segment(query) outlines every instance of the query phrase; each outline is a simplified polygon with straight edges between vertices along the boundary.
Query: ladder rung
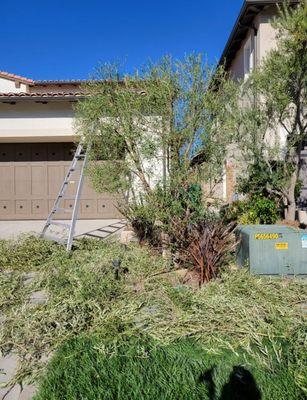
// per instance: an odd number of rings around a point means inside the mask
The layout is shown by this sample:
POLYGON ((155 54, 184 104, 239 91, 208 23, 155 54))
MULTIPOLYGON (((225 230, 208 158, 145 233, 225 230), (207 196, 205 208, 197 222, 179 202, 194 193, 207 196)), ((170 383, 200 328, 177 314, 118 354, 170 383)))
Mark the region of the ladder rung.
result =
POLYGON ((58 207, 60 208, 56 208, 53 212, 54 213, 58 212, 71 213, 73 210, 73 208, 64 208, 58 207))
POLYGON ((77 182, 74 180, 68 180, 63 182, 65 183, 63 184, 74 184, 77 182))
POLYGON ((74 237, 76 220, 84 177, 84 168, 87 162, 87 152, 89 148, 85 150, 81 144, 79 144, 75 152, 73 159, 65 176, 59 192, 55 200, 53 208, 49 214, 47 221, 44 226, 41 236, 48 240, 52 240, 62 244, 66 244, 66 250, 70 251, 72 247, 72 241, 74 237), (61 217, 56 217, 56 212, 63 213, 70 213, 69 219, 68 223, 53 221, 53 217, 61 221, 61 217), (57 232, 50 229, 49 233, 47 229, 53 225, 63 227, 67 232, 57 232), (69 195, 65 195, 66 191, 69 189, 68 184, 76 184, 73 189, 76 189, 76 194, 69 195), (63 200, 72 200, 74 207, 70 204, 59 203, 63 200), (81 173, 73 175, 73 173, 77 171, 81 173), (67 233, 67 237, 63 238, 67 233))
POLYGON ((49 225, 63 226, 66 227, 68 229, 70 228, 70 224, 68 224, 60 222, 55 222, 53 221, 48 224, 49 225))
POLYGON ((58 197, 65 200, 75 200, 76 197, 72 196, 68 196, 61 195, 59 196, 58 197))

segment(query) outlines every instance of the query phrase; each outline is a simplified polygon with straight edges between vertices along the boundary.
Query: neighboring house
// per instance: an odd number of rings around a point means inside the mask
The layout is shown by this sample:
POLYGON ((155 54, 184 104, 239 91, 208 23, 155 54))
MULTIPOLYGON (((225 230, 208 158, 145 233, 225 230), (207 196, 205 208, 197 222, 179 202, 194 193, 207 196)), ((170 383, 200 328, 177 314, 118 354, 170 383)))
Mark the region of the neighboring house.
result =
MULTIPOLYGON (((221 57, 220 64, 224 64, 226 69, 232 79, 245 79, 252 70, 261 64, 261 62, 268 52, 276 46, 275 32, 271 22, 273 18, 277 16, 278 11, 276 3, 282 4, 283 0, 245 0, 239 14, 221 57)), ((230 160, 226 166, 226 174, 225 174, 223 195, 225 200, 229 201, 233 200, 236 180, 236 170, 230 160)), ((302 200, 307 202, 307 163, 302 177, 303 183, 302 200)), ((307 149, 302 153, 302 157, 307 160, 307 149)), ((299 0, 290 0, 291 4, 299 3, 299 0)), ((281 137, 285 137, 284 133, 280 131, 281 137)))
MULTIPOLYGON (((84 97, 81 87, 82 81, 37 81, 8 73, 0 71, 0 216, 0 220, 45 219, 51 208, 73 155, 75 135, 73 127, 74 115, 73 105, 84 97)), ((86 182, 83 192, 79 214, 80 218, 118 218, 120 214, 114 206, 114 199, 108 194, 98 195, 86 182)), ((73 206, 73 200, 65 200, 64 208, 69 208, 73 206)), ((68 214, 58 214, 59 218, 69 218, 68 214)))

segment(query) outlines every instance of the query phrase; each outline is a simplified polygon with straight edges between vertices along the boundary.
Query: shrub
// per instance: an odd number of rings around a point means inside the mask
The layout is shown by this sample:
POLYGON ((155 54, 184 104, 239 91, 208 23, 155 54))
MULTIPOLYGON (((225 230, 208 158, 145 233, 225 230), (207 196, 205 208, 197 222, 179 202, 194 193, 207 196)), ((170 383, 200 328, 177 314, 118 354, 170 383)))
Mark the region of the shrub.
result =
POLYGON ((161 233, 169 235, 169 244, 173 249, 186 248, 187 231, 189 226, 193 223, 203 220, 206 213, 202 199, 203 195, 200 185, 194 183, 187 186, 170 187, 162 188, 158 185, 150 196, 144 196, 142 204, 131 204, 125 207, 123 211, 124 214, 130 222, 141 244, 145 241, 152 245, 157 246, 161 245, 161 233))
POLYGON ((124 214, 130 223, 140 243, 144 243, 146 241, 154 245, 158 244, 159 240, 159 233, 158 229, 156 225, 156 217, 154 208, 150 204, 131 204, 125 207, 124 214))
POLYGON ((226 264, 236 244, 233 233, 236 223, 233 222, 226 225, 221 221, 202 221, 204 222, 193 225, 190 230, 190 243, 187 251, 192 256, 196 269, 199 274, 199 286, 218 276, 220 272, 220 268, 226 264))
POLYGON ((232 203, 223 209, 222 208, 221 215, 226 222, 235 221, 241 224, 274 224, 280 218, 281 212, 278 206, 274 200, 268 198, 260 197, 255 197, 246 200, 236 201, 232 203))
POLYGON ((277 220, 279 216, 279 212, 278 207, 275 201, 267 198, 259 197, 255 197, 257 198, 252 199, 250 206, 250 210, 252 210, 257 217, 257 220, 258 218, 260 224, 274 224, 277 220))

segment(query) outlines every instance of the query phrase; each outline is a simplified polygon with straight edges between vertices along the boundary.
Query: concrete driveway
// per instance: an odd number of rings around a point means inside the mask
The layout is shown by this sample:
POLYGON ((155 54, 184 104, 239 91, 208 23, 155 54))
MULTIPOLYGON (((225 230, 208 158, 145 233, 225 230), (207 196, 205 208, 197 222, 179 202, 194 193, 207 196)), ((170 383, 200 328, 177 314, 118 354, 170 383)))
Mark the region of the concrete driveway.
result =
MULTIPOLYGON (((0 221, 0 239, 4 239, 17 238, 20 234, 31 233, 36 234, 40 234, 43 228, 45 221, 39 220, 30 220, 26 221, 0 221)), ((113 225, 120 227, 121 223, 123 226, 122 220, 118 219, 98 219, 96 220, 78 220, 76 224, 76 229, 75 236, 81 236, 89 234, 89 236, 95 236, 91 234, 106 228, 106 230, 112 230, 107 228, 108 226, 113 225)), ((104 237, 100 235, 99 237, 104 237)))

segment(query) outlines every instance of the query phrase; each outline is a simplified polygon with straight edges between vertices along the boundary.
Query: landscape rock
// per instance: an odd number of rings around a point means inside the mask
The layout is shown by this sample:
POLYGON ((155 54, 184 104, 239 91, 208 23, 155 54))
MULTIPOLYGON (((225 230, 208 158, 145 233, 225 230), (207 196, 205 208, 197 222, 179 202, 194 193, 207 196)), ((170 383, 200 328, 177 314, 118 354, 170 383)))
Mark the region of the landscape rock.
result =
POLYGON ((47 294, 46 291, 42 290, 41 291, 37 291, 30 294, 29 301, 31 305, 39 305, 46 304, 48 300, 47 294))
POLYGON ((9 354, 5 356, 1 357, 0 358, 0 384, 6 383, 10 381, 14 375, 18 367, 19 359, 19 358, 16 354, 12 353, 9 354))
POLYGON ((23 275, 23 277, 24 285, 28 285, 32 283, 33 281, 37 276, 37 272, 30 272, 23 275))
POLYGON ((121 244, 127 245, 131 242, 137 242, 137 238, 134 231, 132 230, 125 230, 121 232, 120 236, 120 240, 121 244))
POLYGON ((17 370, 19 361, 19 357, 13 353, 7 355, 0 358, 0 400, 4 398, 7 400, 18 399, 20 392, 20 387, 18 388, 16 384, 14 387, 5 387, 14 376, 17 370))
POLYGON ((19 400, 21 392, 21 387, 18 383, 10 388, 7 388, 3 389, 3 395, 1 391, 2 389, 0 391, 0 400, 19 400))
POLYGON ((18 400, 31 400, 34 396, 36 394, 37 388, 33 385, 27 385, 25 386, 24 386, 18 398, 18 400))

